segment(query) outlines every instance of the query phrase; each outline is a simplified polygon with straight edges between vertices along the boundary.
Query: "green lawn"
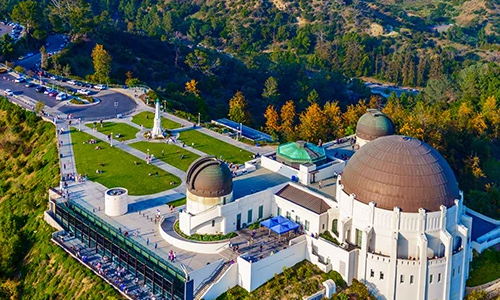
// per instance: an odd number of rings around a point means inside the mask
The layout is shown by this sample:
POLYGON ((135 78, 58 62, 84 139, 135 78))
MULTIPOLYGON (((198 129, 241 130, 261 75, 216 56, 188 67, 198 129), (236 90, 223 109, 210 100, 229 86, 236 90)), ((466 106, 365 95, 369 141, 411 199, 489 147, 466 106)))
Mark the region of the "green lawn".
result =
POLYGON ((195 130, 188 130, 180 133, 180 137, 179 139, 187 145, 191 147, 193 142, 195 148, 205 153, 210 155, 214 155, 219 158, 221 158, 230 162, 241 164, 248 160, 252 159, 252 153, 207 135, 195 130))
POLYGON ((181 206, 186 204, 186 197, 179 199, 168 203, 166 204, 167 206, 171 205, 175 207, 181 206))
POLYGON ((470 265, 470 270, 469 277, 467 281, 467 286, 472 287, 484 284, 494 280, 500 278, 500 252, 495 250, 494 247, 492 247, 485 250, 480 254, 474 251, 473 259, 470 265))
POLYGON ((105 142, 97 140, 97 144, 87 144, 86 141, 94 138, 86 133, 71 129, 73 148, 78 173, 83 174, 87 173, 90 180, 98 182, 109 188, 116 187, 123 187, 128 189, 130 195, 143 195, 156 193, 173 188, 179 185, 181 180, 175 176, 151 165, 147 165, 144 161, 133 156, 117 148, 112 148, 105 142), (102 174, 96 174, 96 170, 101 170, 102 174), (102 148, 99 150, 95 150, 96 145, 102 148), (149 174, 154 174, 158 171, 158 176, 149 174), (176 183, 170 186, 170 182, 176 183), (133 164, 136 160, 138 165, 133 164))
MULTIPOLYGON (((133 116, 132 121, 133 122, 139 125, 143 125, 146 128, 152 128, 154 124, 154 113, 145 111, 133 116)), ((161 117, 161 124, 164 129, 169 129, 180 128, 181 126, 180 124, 173 121, 164 117, 161 117)))
MULTIPOLYGON (((108 122, 104 122, 102 128, 98 122, 97 127, 98 132, 108 135, 113 132, 113 139, 117 139, 115 135, 119 134, 122 136, 117 140, 127 140, 135 138, 139 130, 127 124, 121 123, 108 122)), ((93 128, 93 123, 88 123, 85 125, 89 128, 93 128)))
POLYGON ((149 153, 154 155, 154 157, 159 159, 181 170, 186 171, 192 162, 200 156, 193 153, 175 145, 163 143, 139 142, 130 144, 130 146, 135 148, 147 154, 147 149, 149 149, 149 153), (164 155, 162 155, 162 150, 164 151, 164 155), (181 155, 184 157, 181 160, 181 155))

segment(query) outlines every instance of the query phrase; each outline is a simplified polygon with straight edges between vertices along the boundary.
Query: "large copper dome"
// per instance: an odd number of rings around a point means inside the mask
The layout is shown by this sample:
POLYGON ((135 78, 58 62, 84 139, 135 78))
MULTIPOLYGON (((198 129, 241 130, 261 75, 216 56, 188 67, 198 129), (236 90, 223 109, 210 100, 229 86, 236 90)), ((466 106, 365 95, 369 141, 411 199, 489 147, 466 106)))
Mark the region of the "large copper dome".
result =
POLYGON ((213 156, 207 156, 196 159, 190 166, 186 174, 186 182, 188 191, 195 195, 203 197, 218 197, 227 195, 232 192, 233 185, 231 172, 226 164, 213 156))
POLYGON ((446 160, 433 148, 424 142, 409 137, 392 135, 378 138, 359 149, 347 163, 341 179, 346 193, 355 195, 357 200, 367 204, 372 201, 380 208, 391 210, 395 207, 399 207, 405 212, 418 212, 419 207, 431 211, 438 211, 441 205, 448 207, 454 205, 454 200, 459 198, 459 188, 454 174, 446 160))
POLYGON ((383 113, 376 109, 369 109, 358 121, 356 128, 356 136, 367 141, 371 141, 381 136, 394 135, 394 127, 393 123, 390 118, 383 113))

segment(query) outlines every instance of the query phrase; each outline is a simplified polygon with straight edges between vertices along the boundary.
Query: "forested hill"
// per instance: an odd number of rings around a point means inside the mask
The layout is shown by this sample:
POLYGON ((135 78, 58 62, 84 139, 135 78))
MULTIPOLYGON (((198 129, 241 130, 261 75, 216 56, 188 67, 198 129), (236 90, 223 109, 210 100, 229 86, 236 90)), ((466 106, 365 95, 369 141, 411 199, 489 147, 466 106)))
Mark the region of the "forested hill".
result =
POLYGON ((0 96, 0 246, 0 300, 13 299, 46 299, 61 300, 65 299, 108 300, 121 298, 117 292, 89 270, 81 265, 56 245, 50 242, 52 228, 43 221, 43 213, 47 206, 47 191, 49 187, 57 186, 60 177, 54 126, 36 117, 34 113, 25 111, 0 96))
POLYGON ((126 72, 151 86, 158 88, 158 92, 169 99, 172 107, 196 114, 201 111, 205 118, 227 116, 229 100, 239 89, 248 101, 255 126, 263 125, 263 113, 268 103, 280 106, 288 100, 294 100, 300 112, 313 102, 340 101, 342 108, 353 101, 368 96, 359 83, 349 79, 363 76, 406 86, 425 87, 428 81, 434 79, 438 82, 454 81, 461 69, 479 62, 496 62, 499 58, 499 27, 498 0, 461 1, 361 0, 334 1, 328 0, 249 0, 192 1, 184 0, 37 0, 35 5, 18 5, 19 0, 5 0, 0 2, 0 13, 29 26, 29 38, 18 45, 20 50, 40 47, 49 32, 69 33, 75 43, 54 58, 49 68, 56 69, 69 64, 70 74, 86 77, 93 72, 90 54, 95 43, 102 43, 113 57, 111 79, 120 83, 126 82, 126 72), (198 91, 195 97, 185 91, 185 83, 192 79, 196 80, 198 91))

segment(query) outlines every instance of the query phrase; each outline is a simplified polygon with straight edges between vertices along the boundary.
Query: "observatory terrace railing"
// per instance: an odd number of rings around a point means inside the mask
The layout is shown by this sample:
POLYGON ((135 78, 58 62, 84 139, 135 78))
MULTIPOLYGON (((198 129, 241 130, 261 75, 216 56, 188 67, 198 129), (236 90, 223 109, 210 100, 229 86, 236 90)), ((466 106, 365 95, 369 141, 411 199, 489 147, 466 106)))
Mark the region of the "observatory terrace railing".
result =
POLYGON ((187 280, 183 271, 148 249, 130 237, 126 237, 113 227, 82 206, 72 201, 61 203, 56 201, 55 213, 56 221, 66 230, 74 233, 75 237, 79 238, 91 248, 95 247, 96 251, 103 251, 105 255, 115 256, 129 267, 140 273, 151 282, 154 290, 161 290, 163 294, 170 294, 171 298, 176 299, 192 299, 192 283, 187 280))

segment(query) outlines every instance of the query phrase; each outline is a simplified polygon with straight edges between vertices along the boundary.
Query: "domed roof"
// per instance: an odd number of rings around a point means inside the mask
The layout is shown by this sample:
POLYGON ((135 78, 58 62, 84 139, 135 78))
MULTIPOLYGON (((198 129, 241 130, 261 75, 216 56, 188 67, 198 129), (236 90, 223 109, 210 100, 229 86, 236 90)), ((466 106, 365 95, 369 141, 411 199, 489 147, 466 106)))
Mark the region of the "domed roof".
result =
POLYGON ((313 144, 302 141, 297 141, 284 144, 278 146, 277 151, 277 155, 278 161, 283 161, 287 163, 294 164, 311 163, 315 163, 326 159, 325 150, 321 147, 317 146, 313 144))
POLYGON ((368 141, 371 141, 381 136, 394 135, 394 127, 393 123, 390 118, 380 111, 376 109, 369 109, 358 121, 356 128, 356 136, 368 141))
POLYGON ((226 164, 213 156, 207 156, 196 159, 190 166, 186 174, 186 182, 188 191, 195 195, 203 197, 218 197, 227 195, 232 192, 233 185, 231 172, 226 164))
POLYGON ((454 205, 454 200, 459 198, 459 188, 454 174, 446 160, 433 148, 424 142, 409 137, 392 135, 378 138, 362 147, 356 152, 348 162, 343 172, 341 180, 344 191, 348 194, 354 194, 357 200, 367 204, 372 201, 376 203, 376 207, 391 210, 397 206, 405 212, 418 212, 419 207, 431 211, 438 211, 441 205, 449 207, 454 205))

